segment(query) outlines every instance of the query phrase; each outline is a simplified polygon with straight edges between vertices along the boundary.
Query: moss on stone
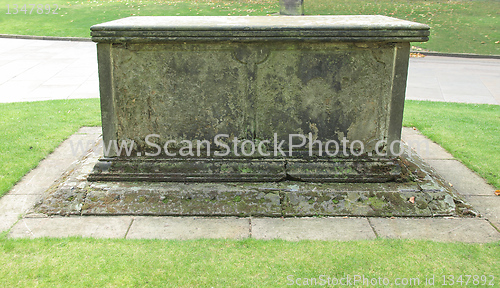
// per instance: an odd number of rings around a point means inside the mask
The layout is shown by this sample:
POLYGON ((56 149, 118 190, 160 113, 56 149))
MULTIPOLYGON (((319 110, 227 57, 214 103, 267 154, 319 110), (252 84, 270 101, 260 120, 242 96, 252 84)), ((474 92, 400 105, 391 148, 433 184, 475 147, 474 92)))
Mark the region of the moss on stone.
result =
POLYGON ((368 200, 369 206, 373 209, 377 211, 383 210, 387 205, 387 203, 386 202, 382 200, 377 197, 369 197, 368 200))

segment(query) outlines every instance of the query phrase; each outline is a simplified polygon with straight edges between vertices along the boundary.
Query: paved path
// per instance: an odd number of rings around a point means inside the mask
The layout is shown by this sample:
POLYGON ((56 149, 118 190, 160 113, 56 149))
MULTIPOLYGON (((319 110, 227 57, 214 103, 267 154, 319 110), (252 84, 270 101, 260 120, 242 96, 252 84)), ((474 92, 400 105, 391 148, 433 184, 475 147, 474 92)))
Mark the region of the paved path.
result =
POLYGON ((20 39, 0 38, 0 102, 16 102, 58 99, 91 98, 98 98, 99 96, 96 49, 94 42, 82 42, 20 39))
MULTIPOLYGON (((96 52, 95 42, 80 42, 0 38, 0 103, 45 100, 54 99, 99 98, 96 52)), ((410 63, 407 91, 407 99, 492 104, 500 105, 500 59, 474 59, 428 56, 423 58, 411 58, 410 63)))
POLYGON ((500 59, 480 59, 448 57, 427 56, 423 58, 410 58, 409 70, 406 99, 415 100, 423 100, 453 102, 489 104, 500 105, 500 59))

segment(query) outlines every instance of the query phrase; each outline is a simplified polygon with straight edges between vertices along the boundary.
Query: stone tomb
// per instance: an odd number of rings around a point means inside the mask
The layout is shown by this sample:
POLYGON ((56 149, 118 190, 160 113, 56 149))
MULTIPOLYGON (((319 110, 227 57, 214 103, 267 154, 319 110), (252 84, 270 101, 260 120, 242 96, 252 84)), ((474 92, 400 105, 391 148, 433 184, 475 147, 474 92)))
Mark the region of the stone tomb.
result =
POLYGON ((131 17, 92 26, 92 40, 97 42, 104 146, 110 148, 90 179, 97 180, 208 182, 247 181, 253 182, 295 180, 329 182, 382 182, 395 180, 401 173, 398 157, 409 54, 410 41, 427 41, 429 33, 429 26, 382 16, 261 16, 255 17, 131 17), (113 142, 119 147, 130 147, 130 151, 113 149, 113 142))
POLYGON ((97 42, 103 133, 104 153, 90 174, 86 173, 89 161, 52 188, 38 207, 40 213, 93 215, 112 214, 161 215, 245 215, 290 216, 335 215, 412 216, 454 215, 456 198, 426 164, 400 153, 400 141, 410 43, 428 40, 429 26, 382 16, 274 16, 269 17, 131 17, 92 26, 92 40, 97 42))

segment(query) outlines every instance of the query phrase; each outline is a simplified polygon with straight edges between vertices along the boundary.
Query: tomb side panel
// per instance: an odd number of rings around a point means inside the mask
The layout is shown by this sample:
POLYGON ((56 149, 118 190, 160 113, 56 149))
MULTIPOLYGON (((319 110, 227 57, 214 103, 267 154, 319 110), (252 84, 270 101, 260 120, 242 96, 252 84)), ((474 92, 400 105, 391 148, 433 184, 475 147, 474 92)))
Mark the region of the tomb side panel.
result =
POLYGON ((219 134, 226 134, 230 137, 221 138, 222 141, 237 137, 241 139, 252 138, 254 121, 246 95, 248 94, 248 75, 246 65, 234 60, 234 45, 228 44, 138 44, 118 45, 114 44, 113 49, 113 70, 115 101, 117 120, 117 138, 134 140, 137 150, 146 151, 152 147, 144 141, 148 134, 156 134, 161 136, 150 138, 149 142, 157 142, 160 146, 168 140, 174 140, 169 147, 175 149, 181 147, 181 140, 207 140, 213 144, 214 137, 219 134))
POLYGON ((393 74, 393 81, 390 116, 388 131, 388 141, 389 145, 392 145, 393 149, 389 149, 389 153, 396 155, 400 155, 400 145, 401 135, 403 115, 407 80, 409 61, 410 43, 406 42, 407 43, 396 43, 394 50, 394 55, 395 62, 393 74))
MULTIPOLYGON (((328 140, 333 140, 340 144, 344 136, 351 143, 357 139, 364 144, 365 151, 373 151, 378 140, 387 140, 387 135, 392 96, 391 92, 394 63, 394 44, 380 43, 363 44, 343 43, 321 43, 303 44, 275 45, 267 60, 258 66, 257 72, 256 129, 256 139, 273 139, 274 132, 278 134, 278 139, 287 140, 290 134, 312 135, 312 139, 322 141, 324 145, 328 140)), ((283 145, 288 148, 288 141, 283 145)))
MULTIPOLYGON (((105 43, 98 43, 97 47, 99 80, 101 115, 103 134, 103 142, 107 144, 116 139, 116 124, 117 122, 115 110, 115 102, 113 88, 113 69, 111 53, 111 44, 105 43)), ((110 149, 106 156, 116 156, 116 151, 110 149)))

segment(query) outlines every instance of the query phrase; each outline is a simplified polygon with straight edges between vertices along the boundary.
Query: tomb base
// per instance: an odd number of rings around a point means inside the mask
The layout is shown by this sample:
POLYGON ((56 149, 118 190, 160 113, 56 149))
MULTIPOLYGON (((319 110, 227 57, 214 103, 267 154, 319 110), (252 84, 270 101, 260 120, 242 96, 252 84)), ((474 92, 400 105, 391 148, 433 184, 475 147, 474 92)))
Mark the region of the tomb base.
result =
POLYGON ((425 163, 414 153, 410 158, 406 153, 399 159, 403 169, 407 174, 401 182, 369 183, 321 183, 287 180, 263 183, 246 182, 206 183, 172 182, 145 182, 87 181, 88 177, 99 158, 96 154, 90 152, 44 194, 40 202, 34 207, 34 212, 49 215, 132 215, 181 216, 238 216, 242 217, 257 216, 281 217, 318 216, 369 216, 380 217, 397 216, 412 217, 457 216, 469 213, 471 208, 425 163))

